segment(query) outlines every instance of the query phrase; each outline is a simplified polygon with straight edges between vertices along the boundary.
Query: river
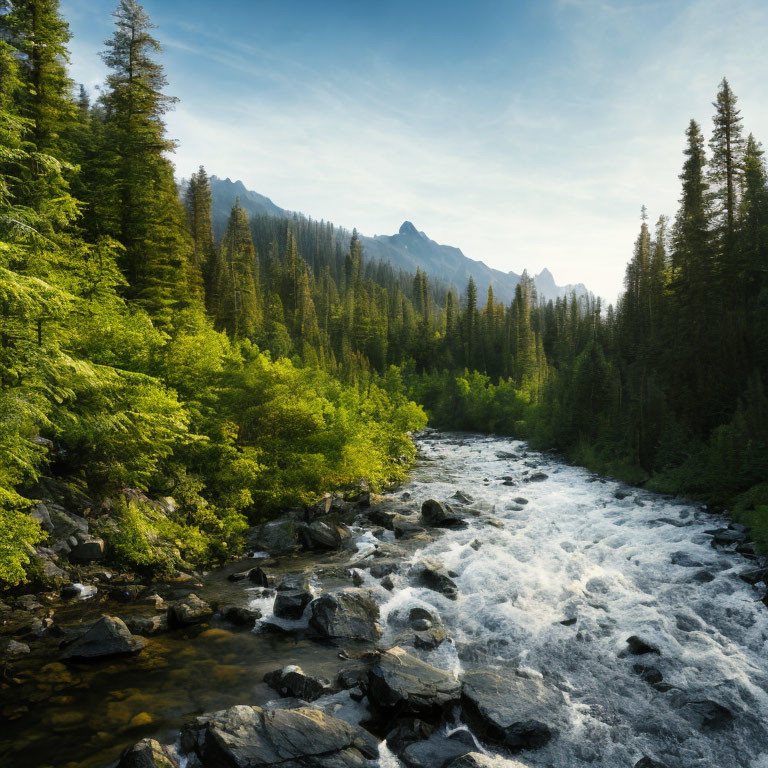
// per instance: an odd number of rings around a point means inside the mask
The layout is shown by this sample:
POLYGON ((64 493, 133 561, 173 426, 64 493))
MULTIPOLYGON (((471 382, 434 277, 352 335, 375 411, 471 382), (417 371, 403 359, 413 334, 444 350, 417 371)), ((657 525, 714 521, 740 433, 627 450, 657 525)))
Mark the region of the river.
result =
MULTIPOLYGON (((557 735, 543 747, 517 755, 525 765, 555 768, 630 768, 645 755, 670 768, 768 768, 768 612, 759 591, 738 577, 755 564, 730 548, 713 548, 710 531, 728 523, 692 503, 622 486, 508 439, 431 432, 419 440, 419 460, 408 483, 382 499, 381 508, 416 511, 428 497, 450 502, 458 491, 465 496, 468 526, 416 539, 403 556, 410 561, 429 555, 447 567, 460 590, 456 600, 414 585, 406 566, 393 576, 389 591, 364 568, 356 572, 380 604, 384 646, 395 637, 389 617, 404 607, 420 605, 439 612, 450 639, 422 656, 433 665, 460 674, 481 668, 535 677, 558 695, 557 735), (640 655, 629 653, 628 638, 637 636, 654 651, 640 655)), ((172 742, 175 729, 192 714, 240 703, 261 704, 276 695, 261 681, 265 671, 296 663, 318 674, 332 669, 338 650, 295 635, 237 632, 215 626, 159 636, 136 659, 49 672, 50 685, 37 668, 38 702, 0 738, 6 766, 99 768, 114 760, 122 747, 150 734, 172 742)), ((226 582, 226 571, 209 575, 198 591, 202 596, 261 607, 268 623, 271 600, 254 596, 245 585, 226 582)), ((314 585, 325 590, 347 585, 337 576, 350 555, 330 555, 314 585)), ((359 558, 379 543, 370 530, 357 528, 359 558)), ((399 765, 384 747, 379 766, 399 765)), ((28 674, 42 661, 32 658, 25 662, 28 674)), ((377 531, 380 538, 394 541, 393 533, 377 531)))

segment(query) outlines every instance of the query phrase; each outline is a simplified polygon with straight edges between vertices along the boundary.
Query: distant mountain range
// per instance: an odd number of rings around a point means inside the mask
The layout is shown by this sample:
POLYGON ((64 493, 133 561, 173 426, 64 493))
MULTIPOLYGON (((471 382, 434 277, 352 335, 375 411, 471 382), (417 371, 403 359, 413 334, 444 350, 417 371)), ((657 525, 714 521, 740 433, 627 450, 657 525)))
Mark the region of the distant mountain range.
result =
MULTIPOLYGON (((389 262, 394 268, 412 272, 419 268, 429 275, 457 288, 460 293, 464 291, 470 276, 474 278, 478 291, 479 300, 483 302, 489 285, 493 286, 495 298, 506 303, 512 300, 515 288, 520 279, 520 274, 493 269, 481 261, 470 259, 459 248, 439 244, 417 229, 409 220, 401 225, 398 234, 369 237, 360 234, 366 256, 369 260, 389 262)), ((241 205, 250 216, 263 215, 290 217, 295 213, 279 207, 269 198, 246 188, 242 182, 212 176, 210 180, 212 195, 212 213, 214 232, 217 238, 222 235, 232 206, 238 196, 241 205)), ((558 286, 547 268, 533 278, 540 297, 551 300, 574 293, 580 296, 590 293, 583 284, 558 286)))

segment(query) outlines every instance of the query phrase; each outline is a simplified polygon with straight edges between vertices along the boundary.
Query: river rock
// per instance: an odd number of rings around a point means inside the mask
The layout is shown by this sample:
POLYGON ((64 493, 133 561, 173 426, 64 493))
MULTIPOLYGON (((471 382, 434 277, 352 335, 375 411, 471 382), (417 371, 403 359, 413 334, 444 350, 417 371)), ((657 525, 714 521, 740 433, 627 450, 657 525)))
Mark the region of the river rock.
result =
POLYGON ((530 475, 524 478, 524 482, 538 482, 546 480, 549 476, 543 472, 535 472, 530 475))
POLYGON ((414 565, 409 574, 416 579, 417 583, 424 587, 440 593, 451 599, 456 599, 458 594, 458 587, 441 564, 432 558, 423 558, 414 565))
POLYGON ((303 574, 285 576, 278 586, 272 612, 281 618, 297 620, 301 618, 307 605, 312 601, 313 595, 310 589, 308 578, 303 574))
POLYGON ((2 655, 10 658, 15 657, 23 656, 30 653, 30 647, 25 643, 11 639, 2 646, 2 655))
POLYGON ((268 576, 262 568, 257 566, 248 570, 229 574, 228 580, 232 582, 238 582, 247 580, 258 586, 265 587, 269 587, 269 580, 268 576))
POLYGON ((433 725, 417 718, 404 718, 398 720, 394 728, 386 735, 385 739, 388 747, 394 754, 399 755, 412 743, 425 740, 431 736, 435 729, 433 725))
POLYGON ((101 560, 105 554, 105 545, 104 540, 86 533, 78 532, 75 537, 77 543, 70 548, 69 558, 72 562, 81 563, 86 563, 101 560))
POLYGON ((248 537, 248 545, 258 551, 264 551, 272 555, 284 555, 298 552, 300 548, 298 535, 299 525, 293 520, 278 520, 269 522, 250 530, 248 537))
POLYGON ((647 756, 645 756, 639 760, 635 763, 634 768, 666 768, 665 765, 647 756))
POLYGON ((633 635, 627 639, 628 650, 633 655, 655 654, 660 656, 660 651, 658 647, 648 642, 637 636, 633 635))
POLYGON ((190 594, 185 598, 171 604, 168 610, 168 616, 171 626, 185 626, 197 624, 205 622, 213 615, 213 611, 210 605, 194 594, 190 594))
POLYGON ((207 768, 257 768, 261 766, 281 766, 285 768, 363 768, 369 765, 367 761, 378 757, 378 745, 375 739, 363 729, 314 709, 305 708, 267 710, 254 706, 238 705, 227 710, 198 718, 196 723, 186 726, 182 732, 181 743, 182 755, 193 751, 207 768))
POLYGON ((445 768, 458 758, 478 748, 469 731, 463 730, 454 731, 448 738, 441 734, 433 734, 428 740, 416 742, 409 745, 399 755, 403 762, 410 768, 445 768))
POLYGON ((461 694, 461 685, 452 674, 439 669, 409 654, 402 647, 397 646, 381 654, 381 656, 369 673, 369 698, 372 704, 386 713, 397 713, 397 715, 410 715, 423 718, 440 718, 448 709, 459 701, 461 694))
POLYGON ((311 613, 310 626, 322 635, 328 637, 358 639, 372 641, 378 640, 382 633, 378 623, 379 615, 379 608, 368 591, 357 588, 348 588, 335 593, 326 593, 311 603, 311 613))
POLYGON ((169 624, 167 615, 158 614, 160 615, 142 616, 135 616, 128 619, 126 623, 132 634, 145 636, 152 636, 164 632, 168 630, 169 624))
POLYGON ((352 542, 352 533, 346 525, 326 522, 321 520, 316 520, 308 525, 302 525, 299 529, 299 534, 305 548, 309 550, 337 550, 350 546, 352 542))
POLYGON ((303 701, 310 702, 323 696, 334 693, 338 690, 327 680, 306 674, 300 666, 290 665, 267 673, 263 680, 283 697, 292 697, 303 701))
POLYGON ((146 738, 124 751, 117 768, 178 768, 179 763, 173 750, 168 747, 162 745, 154 739, 146 738))
POLYGON ((427 525, 438 527, 453 528, 467 526, 463 515, 448 505, 433 499, 429 499, 423 502, 421 509, 421 517, 423 522, 427 525))
POLYGON ((502 744, 513 750, 532 749, 540 748, 549 742, 555 734, 553 719, 563 704, 559 695, 547 688, 540 680, 514 675, 501 676, 492 672, 478 671, 465 674, 462 684, 462 705, 467 720, 481 738, 502 744))
POLYGON ((388 530, 394 530, 394 524, 395 520, 398 516, 398 513, 381 507, 375 507, 368 510, 366 513, 367 518, 374 524, 382 527, 388 530))
POLYGON ((262 612, 257 609, 252 609, 241 606, 227 604, 220 607, 220 612, 222 619, 234 625, 248 627, 253 627, 256 621, 262 617, 262 612))
POLYGON ((127 626, 119 617, 104 616, 94 624, 80 637, 67 646, 62 653, 62 659, 70 659, 74 660, 98 658, 108 656, 133 654, 141 650, 146 642, 141 638, 133 636, 127 626))
POLYGON ((393 522, 393 529, 396 538, 411 538, 425 533, 425 530, 416 519, 397 514, 393 522))

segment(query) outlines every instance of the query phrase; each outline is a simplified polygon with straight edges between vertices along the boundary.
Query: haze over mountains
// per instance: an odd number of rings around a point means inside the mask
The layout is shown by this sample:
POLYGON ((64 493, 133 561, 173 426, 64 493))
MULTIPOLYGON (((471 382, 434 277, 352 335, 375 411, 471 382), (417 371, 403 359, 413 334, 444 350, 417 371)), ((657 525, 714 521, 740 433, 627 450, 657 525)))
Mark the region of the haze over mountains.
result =
MULTIPOLYGON (((418 267, 429 275, 457 288, 460 293, 464 291, 470 276, 474 278, 480 298, 484 298, 489 285, 493 287, 495 299, 508 303, 513 299, 515 288, 520 279, 521 274, 493 269, 483 262, 469 258, 458 248, 433 241, 409 221, 404 221, 397 234, 390 235, 360 236, 368 259, 387 262, 397 269, 415 273, 418 267)), ((246 188, 242 182, 211 176, 212 212, 214 231, 217 238, 223 233, 232 206, 238 196, 241 205, 250 216, 265 215, 285 217, 293 216, 294 212, 279 207, 269 198, 246 188)), ((588 289, 582 284, 558 286, 551 272, 546 268, 533 278, 539 295, 548 300, 575 293, 579 296, 589 294, 588 289)))

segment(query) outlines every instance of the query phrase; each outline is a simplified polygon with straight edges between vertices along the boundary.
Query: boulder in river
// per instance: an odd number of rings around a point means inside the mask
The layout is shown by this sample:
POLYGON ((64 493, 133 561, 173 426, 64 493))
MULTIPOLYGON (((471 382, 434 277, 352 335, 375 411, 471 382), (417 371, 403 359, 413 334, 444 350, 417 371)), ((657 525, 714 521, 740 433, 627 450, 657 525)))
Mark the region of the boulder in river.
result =
POLYGON ((302 525, 299 529, 299 536, 306 550, 336 550, 351 546, 353 539, 350 529, 345 525, 320 520, 316 520, 309 524, 302 525))
POLYGON ((68 660, 81 660, 136 653, 144 647, 145 641, 141 638, 133 636, 124 622, 119 617, 104 616, 95 623, 81 636, 75 640, 65 648, 62 654, 62 658, 68 660))
POLYGON ((423 558, 415 564, 411 571, 411 576, 415 578, 418 584, 432 590, 440 593, 451 599, 456 599, 458 592, 458 587, 441 564, 432 558, 423 558))
POLYGON ((629 651, 632 655, 638 655, 651 654, 660 655, 660 651, 658 647, 635 635, 633 635, 627 639, 627 643, 629 651))
POLYGON ((242 606, 228 604, 222 606, 219 611, 223 619, 228 622, 237 626, 253 627, 256 621, 261 618, 262 614, 260 610, 247 608, 242 606))
POLYGON ((169 623, 173 626, 184 626, 198 624, 207 621, 213 614, 212 608, 204 601, 193 593, 184 598, 171 604, 168 610, 169 623))
POLYGON ((408 768, 446 768, 458 758, 475 750, 477 746, 472 736, 467 730, 459 729, 447 736, 440 733, 435 733, 427 740, 415 742, 407 746, 399 755, 408 768))
POLYGON ((299 551, 300 547, 298 535, 299 524, 292 520, 277 520, 265 523, 252 529, 248 535, 248 545, 255 550, 267 552, 271 555, 285 555, 299 551))
POLYGON ((375 641, 381 636, 381 629, 378 623, 379 615, 379 608, 368 591, 357 588, 348 588, 338 592, 325 594, 311 602, 311 613, 310 626, 322 635, 327 637, 357 639, 375 641))
POLYGON ((540 472, 535 472, 528 476, 524 478, 524 482, 538 482, 546 480, 549 476, 546 473, 538 471, 540 472))
POLYGON ((667 768, 664 764, 657 761, 647 756, 645 756, 639 760, 635 763, 634 768, 667 768))
POLYGON ((427 525, 437 527, 453 528, 466 526, 466 522, 462 514, 455 510, 449 505, 438 501, 434 499, 429 499, 423 502, 421 509, 421 517, 423 522, 427 525))
POLYGON ((424 534, 425 530, 416 519, 402 515, 396 515, 393 524, 393 529, 396 538, 413 538, 424 534))
POLYGON ((323 696, 334 693, 338 690, 327 680, 306 674, 300 666, 290 665, 273 671, 264 675, 264 681, 283 697, 291 697, 305 701, 310 702, 323 696))
POLYGON ((310 591, 301 589, 286 589, 277 591, 273 606, 273 612, 276 617, 292 620, 297 620, 301 618, 307 605, 311 602, 313 596, 310 591))
POLYGON ((501 676, 487 670, 467 673, 462 680, 462 705, 467 721, 481 738, 502 744, 513 750, 534 749, 542 747, 552 739, 556 732, 554 719, 562 706, 561 697, 554 691, 547 688, 541 680, 515 675, 501 676))
POLYGON ((407 715, 430 719, 439 718, 461 699, 461 685, 452 674, 439 669, 413 656, 400 647, 396 646, 384 652, 369 673, 369 699, 373 705, 388 714, 407 715))
POLYGON ((130 617, 126 623, 130 631, 135 635, 150 636, 158 634, 168 630, 168 619, 167 615, 157 614, 152 615, 136 616, 130 617))
POLYGON ((313 709, 305 707, 267 710, 254 706, 237 705, 227 710, 198 718, 195 723, 185 726, 181 738, 181 751, 183 755, 192 752, 198 756, 204 766, 234 768, 256 768, 262 766, 292 766, 304 768, 363 768, 368 765, 367 761, 378 757, 378 744, 375 738, 362 728, 313 709))
POLYGON ((173 750, 168 747, 162 745, 154 739, 146 738, 125 750, 121 757, 117 768, 178 768, 179 763, 173 750))

